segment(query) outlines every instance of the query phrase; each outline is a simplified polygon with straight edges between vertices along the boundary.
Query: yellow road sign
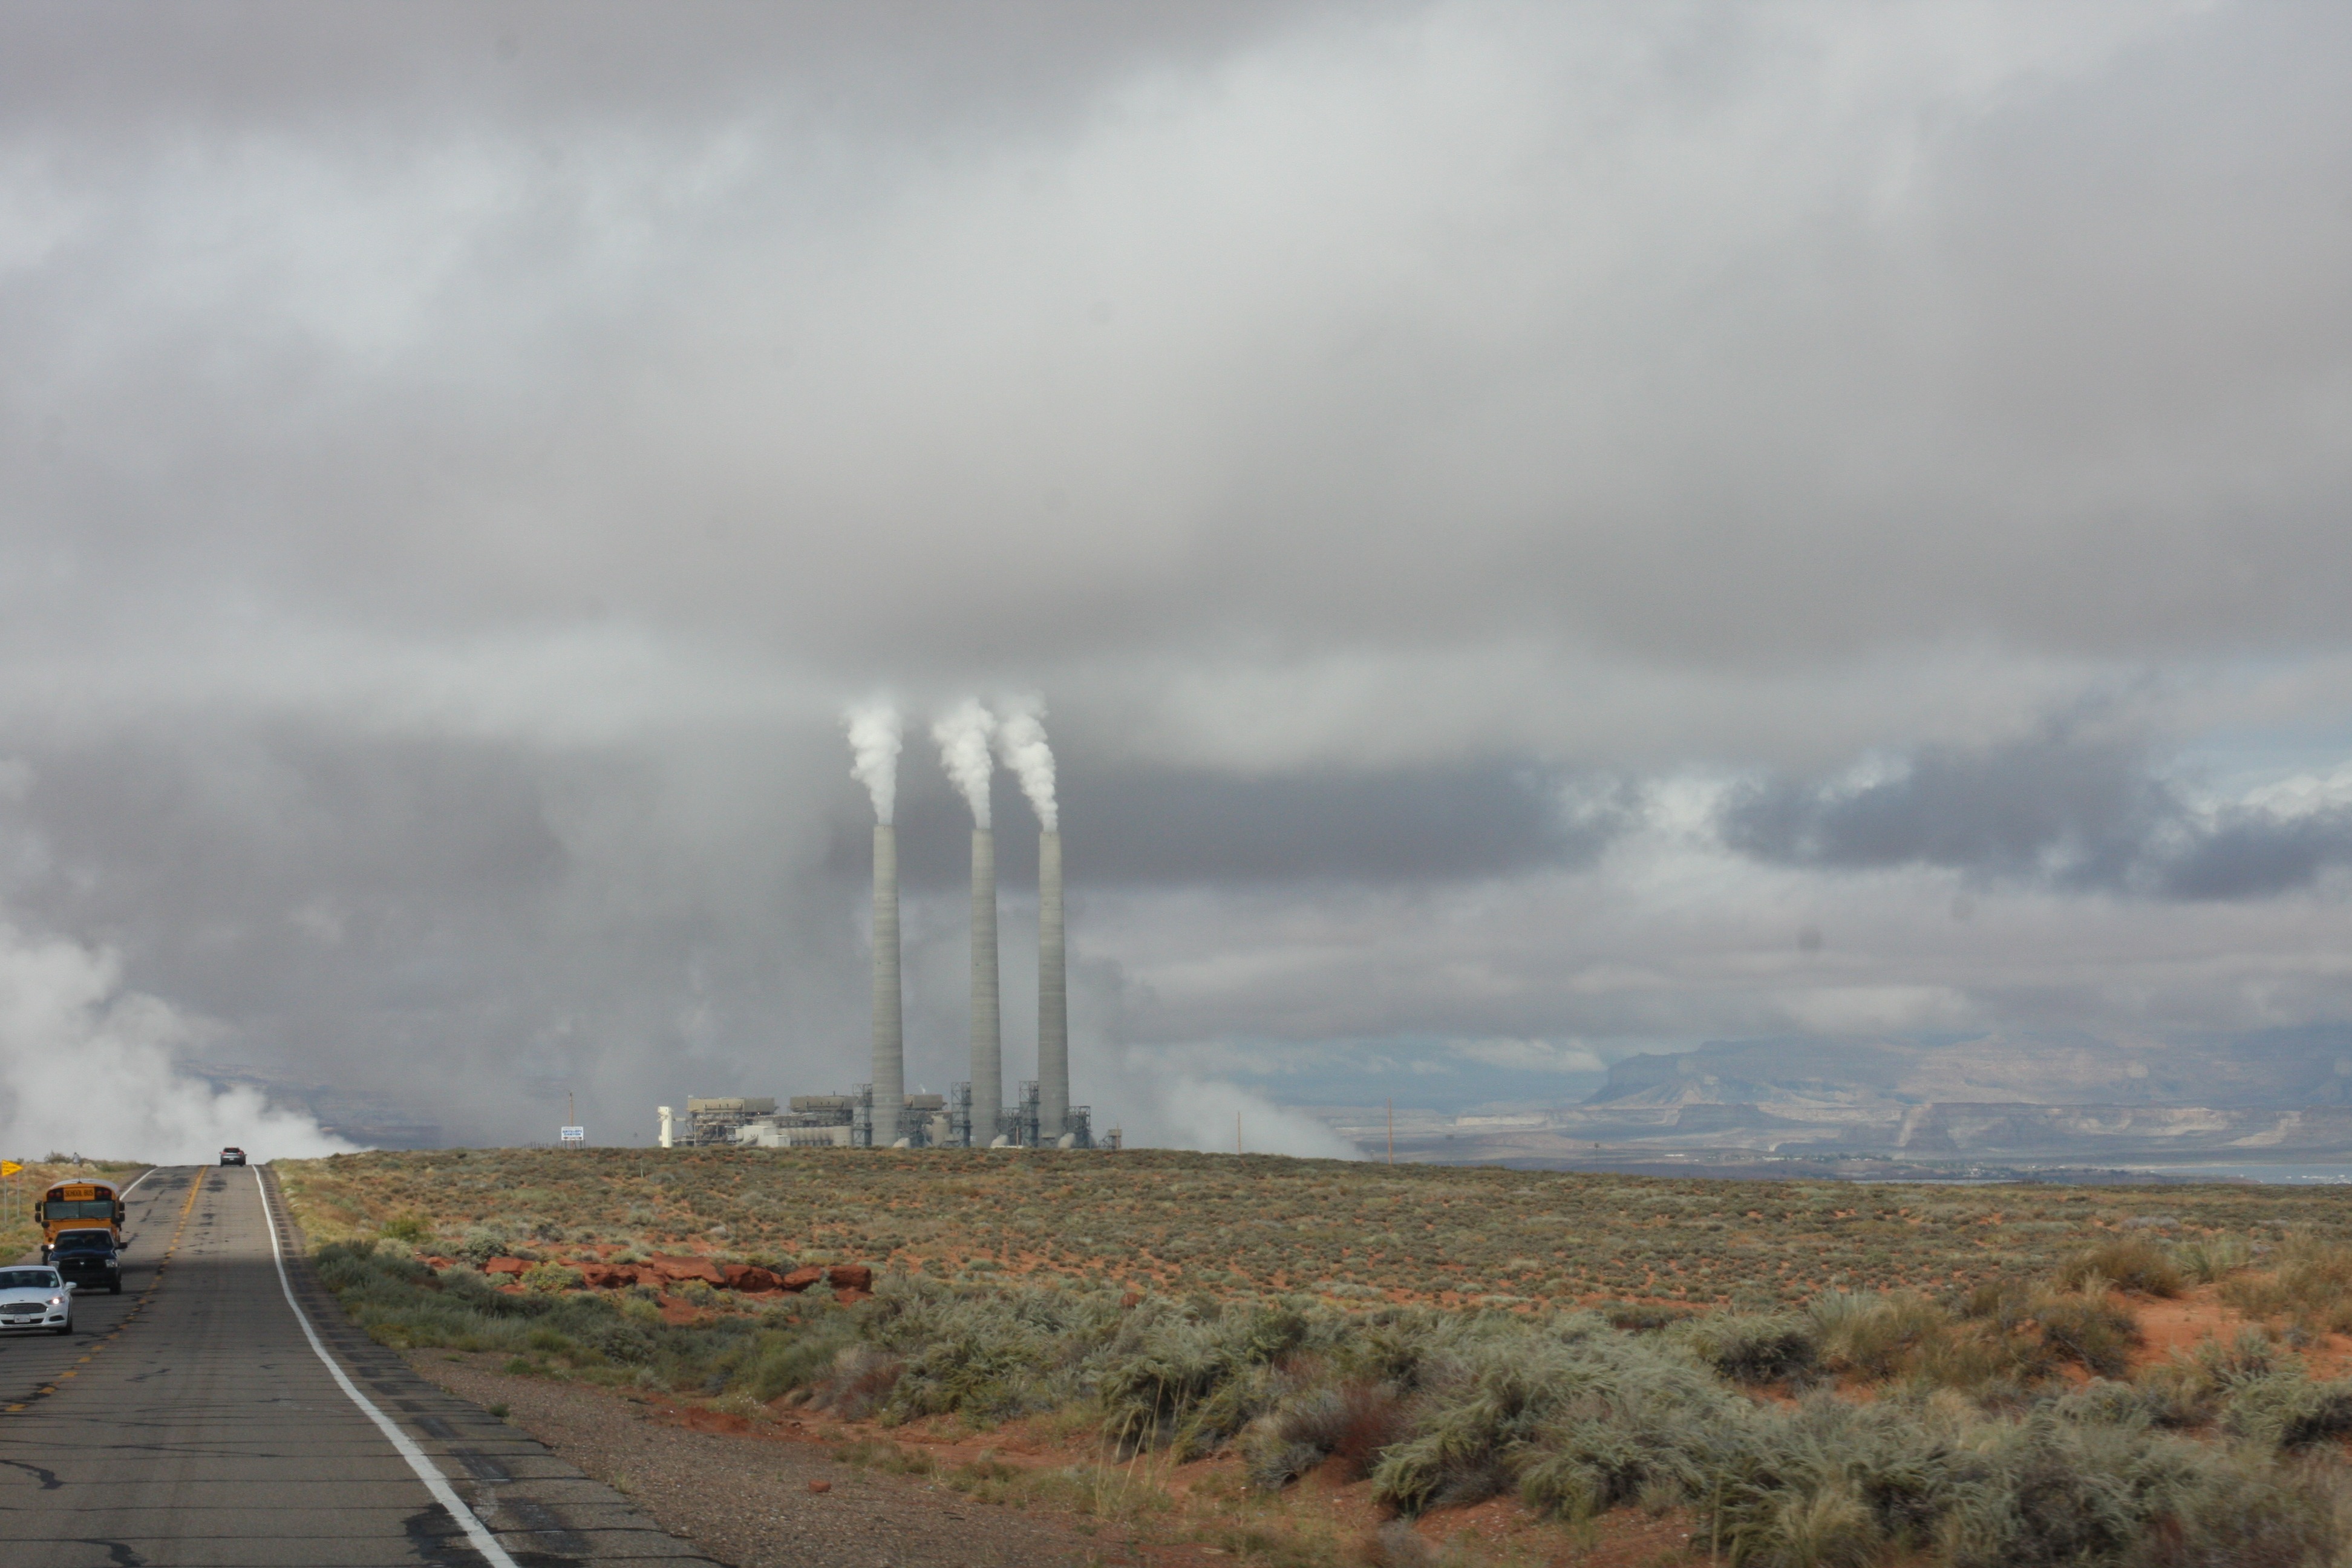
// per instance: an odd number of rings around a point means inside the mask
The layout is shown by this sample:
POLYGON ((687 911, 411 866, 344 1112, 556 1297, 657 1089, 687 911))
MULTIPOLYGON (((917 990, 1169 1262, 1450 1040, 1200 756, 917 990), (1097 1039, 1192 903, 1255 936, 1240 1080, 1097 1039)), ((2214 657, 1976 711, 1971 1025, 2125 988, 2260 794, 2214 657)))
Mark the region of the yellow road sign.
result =
POLYGON ((9 1161, 0 1161, 0 1176, 11 1176, 20 1173, 24 1167, 19 1163, 9 1161))

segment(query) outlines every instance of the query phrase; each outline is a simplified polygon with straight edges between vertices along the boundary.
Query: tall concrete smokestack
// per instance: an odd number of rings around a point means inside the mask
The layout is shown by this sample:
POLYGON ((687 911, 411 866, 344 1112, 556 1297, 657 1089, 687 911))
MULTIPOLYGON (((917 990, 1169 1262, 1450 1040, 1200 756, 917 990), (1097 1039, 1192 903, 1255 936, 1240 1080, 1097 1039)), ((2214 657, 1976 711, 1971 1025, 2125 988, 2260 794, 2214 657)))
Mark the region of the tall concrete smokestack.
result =
POLYGON ((894 826, 878 822, 874 828, 873 884, 874 956, 873 961, 872 1106, 874 1147, 889 1147, 898 1137, 899 1114, 904 1100, 904 1065, 897 851, 894 826))
POLYGON ((972 1143, 984 1148, 997 1134, 997 1120, 1003 1102, 1002 1046, 995 862, 992 830, 976 827, 972 835, 971 1068, 972 1099, 972 1143))
POLYGON ((1059 831, 1050 828, 1041 833, 1039 855, 1039 993, 1038 1023, 1039 1142, 1049 1148, 1066 1131, 1069 1104, 1069 1078, 1062 855, 1059 831))
POLYGON ((992 743, 998 725, 994 715, 976 700, 968 700, 933 723, 932 735, 940 746, 943 768, 972 812, 971 994, 971 1142, 985 1148, 994 1140, 1002 1098, 1002 1058, 995 869, 991 811, 992 743))
POLYGON ((1045 1146, 1055 1145, 1068 1129, 1069 1085, 1062 862, 1055 761, 1044 728, 1044 705, 1034 696, 1009 702, 996 737, 1003 763, 1015 773, 1040 825, 1039 882, 1038 1138, 1045 1146))
POLYGON ((897 1141, 905 1092, 897 852, 894 821, 897 763, 902 741, 899 714, 887 700, 876 700, 845 711, 844 719, 854 756, 852 775, 869 789, 876 818, 874 839, 871 1130, 874 1146, 887 1147, 897 1141))

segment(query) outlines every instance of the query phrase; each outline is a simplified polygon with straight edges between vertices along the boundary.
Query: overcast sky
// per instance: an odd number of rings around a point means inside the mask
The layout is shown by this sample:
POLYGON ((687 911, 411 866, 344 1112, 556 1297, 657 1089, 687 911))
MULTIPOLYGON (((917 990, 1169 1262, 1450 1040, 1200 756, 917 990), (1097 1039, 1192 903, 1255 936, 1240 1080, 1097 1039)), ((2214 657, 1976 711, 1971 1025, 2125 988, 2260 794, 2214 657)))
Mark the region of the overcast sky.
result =
MULTIPOLYGON (((210 1138, 211 1122, 70 1122, 30 1064, 78 1050, 159 1053, 394 1096, 465 1141, 547 1137, 571 1089, 600 1141, 649 1135, 656 1100, 836 1089, 864 1076, 864 795, 848 776, 841 709, 885 692, 905 705, 910 1084, 962 1077, 963 816, 923 731, 956 700, 1039 694, 1064 773, 1078 1098, 1150 1139, 1214 1139, 1239 1105, 1295 1148, 1315 1140, 1263 1100, 1580 1094, 1605 1060, 1718 1037, 2033 1033, 2188 1041, 2352 1017, 2352 32, 2341 4, 927 4, 556 5, 0 5, 0 1026, 12 1140, 210 1138)), ((1030 817, 1003 784, 1008 1079, 1034 1070, 1030 817)))

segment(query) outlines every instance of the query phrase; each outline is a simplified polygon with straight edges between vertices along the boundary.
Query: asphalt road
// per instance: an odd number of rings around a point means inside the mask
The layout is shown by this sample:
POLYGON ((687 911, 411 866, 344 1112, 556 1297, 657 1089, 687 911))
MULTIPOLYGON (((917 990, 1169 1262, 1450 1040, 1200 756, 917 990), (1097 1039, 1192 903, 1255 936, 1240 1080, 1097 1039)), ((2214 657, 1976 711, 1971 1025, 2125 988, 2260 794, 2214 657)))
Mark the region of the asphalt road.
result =
POLYGON ((356 1331, 301 1265, 289 1232, 278 1233, 288 1273, 282 1285, 259 1170, 183 1166, 154 1170, 127 1194, 125 1292, 78 1296, 72 1336, 16 1332, 0 1338, 0 1565, 47 1568, 141 1564, 539 1564, 582 1562, 708 1563, 612 1490, 585 1478, 524 1433, 437 1389, 356 1331))

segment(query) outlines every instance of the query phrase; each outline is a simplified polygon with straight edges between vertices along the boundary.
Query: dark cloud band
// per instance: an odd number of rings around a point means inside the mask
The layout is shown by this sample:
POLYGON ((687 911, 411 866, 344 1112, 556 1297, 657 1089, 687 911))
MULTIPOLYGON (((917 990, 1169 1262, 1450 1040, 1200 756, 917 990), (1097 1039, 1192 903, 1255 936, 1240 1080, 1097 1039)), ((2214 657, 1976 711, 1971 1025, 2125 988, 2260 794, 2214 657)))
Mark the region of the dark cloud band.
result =
MULTIPOLYGON (((1255 777, 1196 769, 1091 763, 1081 754, 1065 762, 1062 783, 1073 884, 1102 886, 1247 886, 1322 881, 1367 885, 1442 882, 1591 865, 1612 839, 1639 821, 1638 800, 1613 784, 1578 790, 1537 764, 1508 760, 1383 771, 1327 769, 1255 777)), ((912 884, 950 886, 966 875, 968 816, 941 789, 918 780, 901 806, 902 875, 912 884)), ((832 859, 844 868, 864 864, 862 829, 838 832, 832 859)), ((998 826, 1027 822, 1026 810, 999 780, 998 826)), ((1004 858, 1008 881, 1023 875, 1018 854, 1004 858)))
POLYGON ((2202 815, 2153 773, 2139 747, 2083 736, 2063 723, 2011 744, 1979 750, 1924 747, 1889 777, 1858 786, 1776 779, 1735 791, 1722 807, 1718 827, 1726 845, 1756 859, 1780 865, 1855 870, 1919 864, 2079 889, 2128 892, 2176 900, 2233 900, 2273 896, 2310 886, 2331 866, 2352 862, 2352 812, 2340 807, 2292 816, 2248 807, 2202 815))

